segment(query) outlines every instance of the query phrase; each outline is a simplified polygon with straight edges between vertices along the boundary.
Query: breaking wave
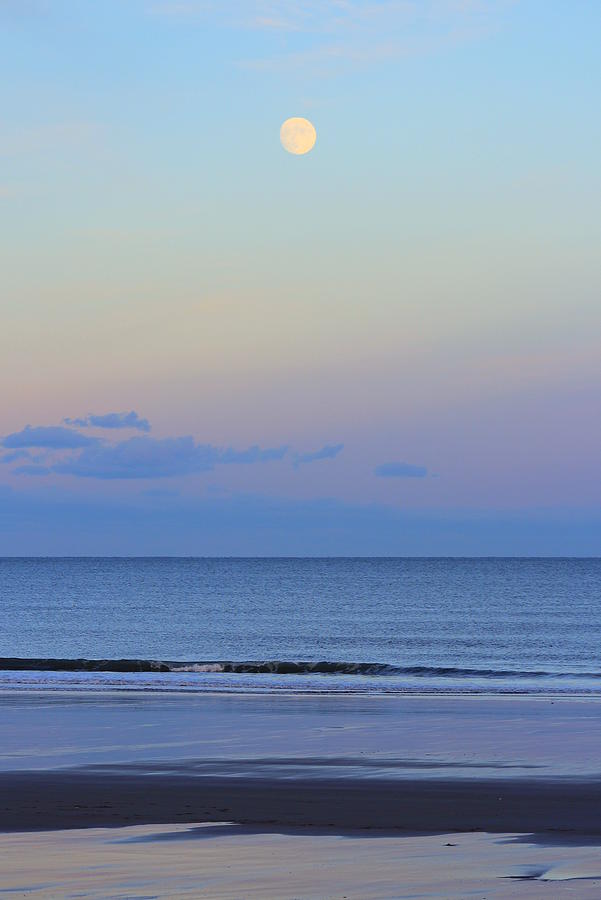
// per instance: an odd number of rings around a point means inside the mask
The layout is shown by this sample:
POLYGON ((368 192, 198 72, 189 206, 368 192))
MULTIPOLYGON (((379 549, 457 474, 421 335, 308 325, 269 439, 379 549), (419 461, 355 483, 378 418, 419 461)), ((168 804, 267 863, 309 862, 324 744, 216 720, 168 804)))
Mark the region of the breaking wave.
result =
POLYGON ((552 672, 540 670, 522 670, 483 668, 466 668, 446 666, 399 666, 375 662, 301 661, 271 660, 261 661, 168 661, 148 659, 29 658, 0 657, 0 671, 146 673, 208 673, 296 675, 332 675, 384 677, 394 676, 467 678, 601 678, 601 672, 552 672))

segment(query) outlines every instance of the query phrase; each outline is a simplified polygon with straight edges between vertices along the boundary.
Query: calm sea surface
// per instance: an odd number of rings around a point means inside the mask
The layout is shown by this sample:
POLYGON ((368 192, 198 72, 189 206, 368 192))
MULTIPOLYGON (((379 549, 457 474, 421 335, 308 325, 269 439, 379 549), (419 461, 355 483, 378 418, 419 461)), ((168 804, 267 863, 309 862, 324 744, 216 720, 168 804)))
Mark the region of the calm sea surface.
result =
POLYGON ((601 559, 9 559, 0 560, 0 688, 128 687, 146 690, 313 691, 598 693, 601 689, 601 559))

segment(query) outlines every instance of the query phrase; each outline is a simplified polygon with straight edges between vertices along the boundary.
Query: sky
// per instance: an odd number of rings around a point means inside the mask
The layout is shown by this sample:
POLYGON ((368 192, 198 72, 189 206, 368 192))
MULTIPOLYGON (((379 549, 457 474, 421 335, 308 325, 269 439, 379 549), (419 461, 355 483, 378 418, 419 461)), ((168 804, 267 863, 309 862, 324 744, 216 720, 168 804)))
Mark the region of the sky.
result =
POLYGON ((601 116, 601 5, 594 0, 235 0, 0 0, 0 555, 599 555, 601 551, 601 116), (279 127, 290 115, 308 118, 318 131, 314 149, 302 157, 284 152, 279 127))

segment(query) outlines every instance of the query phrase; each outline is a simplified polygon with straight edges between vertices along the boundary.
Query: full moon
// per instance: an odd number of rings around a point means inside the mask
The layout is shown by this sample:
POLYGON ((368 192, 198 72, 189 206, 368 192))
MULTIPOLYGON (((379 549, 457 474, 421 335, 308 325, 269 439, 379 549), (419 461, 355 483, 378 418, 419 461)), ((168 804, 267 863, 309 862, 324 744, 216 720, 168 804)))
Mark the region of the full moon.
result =
POLYGON ((292 154, 299 155, 308 153, 314 146, 316 139, 316 130, 312 123, 307 119, 300 117, 293 117, 287 119, 282 125, 280 131, 280 140, 285 150, 292 154))

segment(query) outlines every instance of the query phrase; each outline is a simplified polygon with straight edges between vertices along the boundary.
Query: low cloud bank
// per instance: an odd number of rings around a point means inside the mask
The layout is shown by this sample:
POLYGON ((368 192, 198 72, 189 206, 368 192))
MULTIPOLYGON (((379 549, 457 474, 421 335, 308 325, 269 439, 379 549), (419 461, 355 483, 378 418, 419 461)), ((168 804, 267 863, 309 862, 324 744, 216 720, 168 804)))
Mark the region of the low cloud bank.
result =
POLYGON ((427 476, 428 472, 427 468, 422 466, 410 464, 405 462, 392 462, 379 465, 374 469, 374 473, 377 477, 384 478, 423 478, 427 476))
POLYGON ((303 501, 263 496, 237 495, 209 498, 143 496, 117 499, 108 496, 82 497, 65 490, 43 488, 38 480, 36 491, 18 491, 0 487, 0 534, 3 555, 66 555, 311 556, 597 556, 601 555, 601 513, 598 509, 514 510, 404 510, 380 504, 363 505, 310 498, 303 501))

